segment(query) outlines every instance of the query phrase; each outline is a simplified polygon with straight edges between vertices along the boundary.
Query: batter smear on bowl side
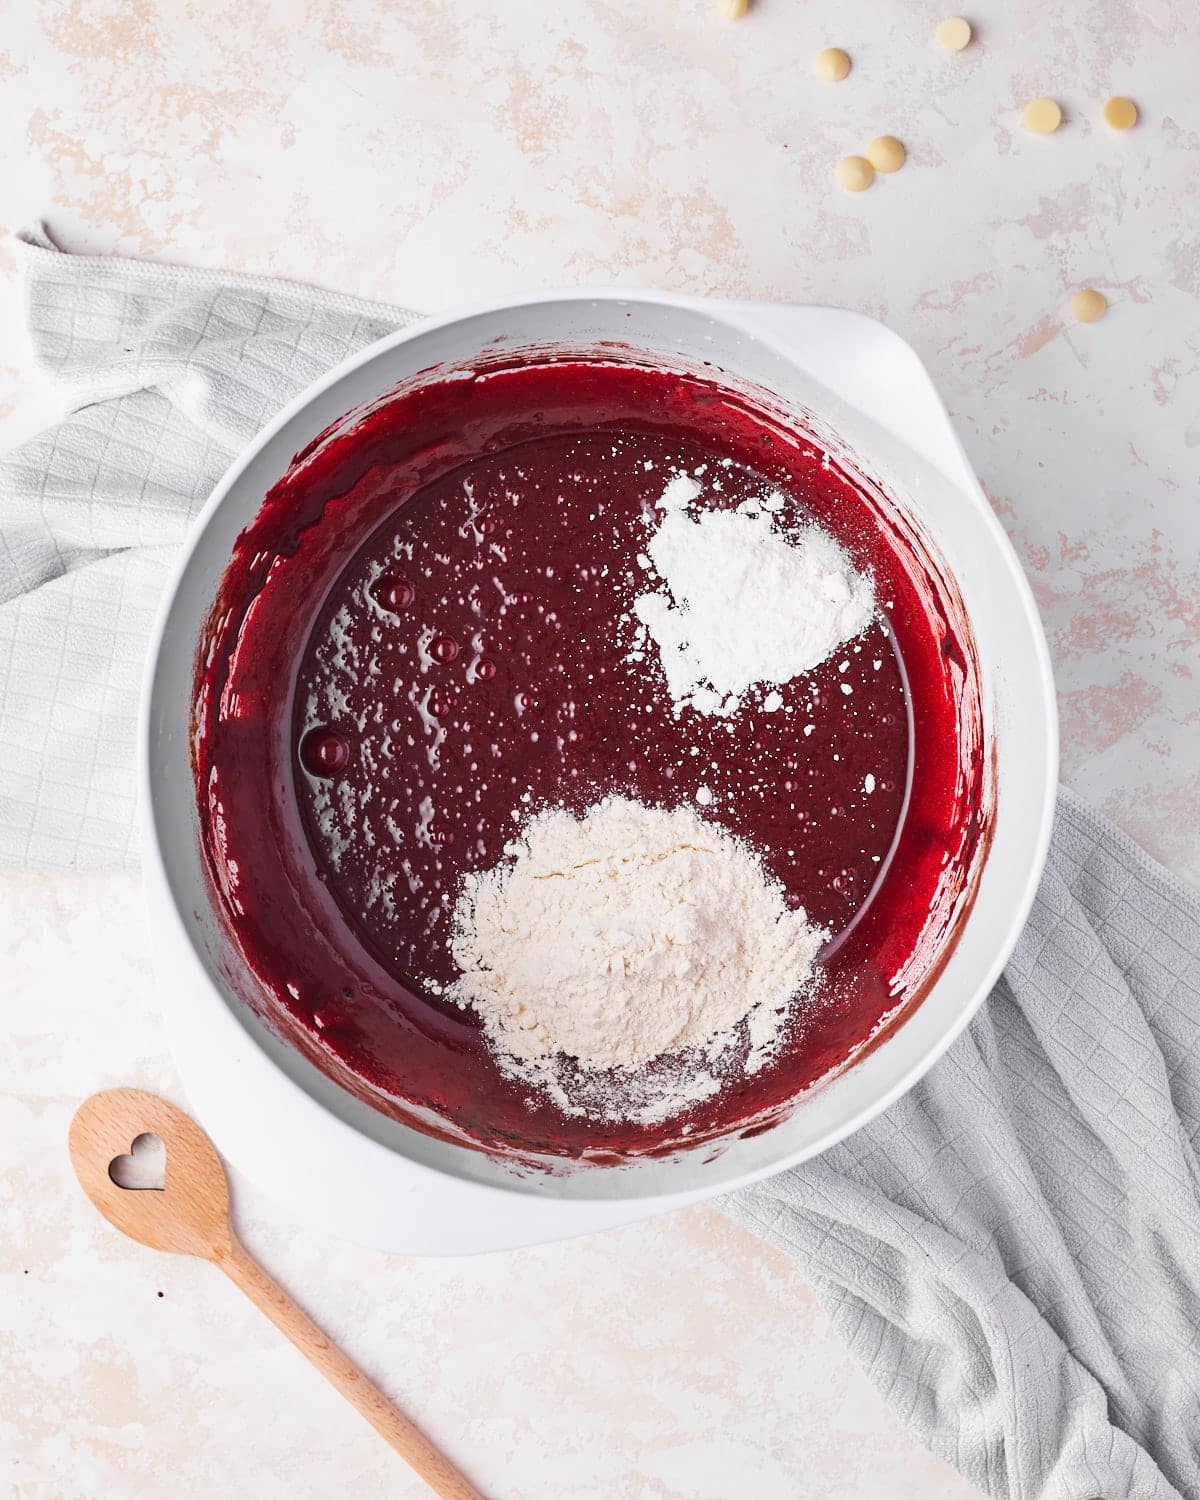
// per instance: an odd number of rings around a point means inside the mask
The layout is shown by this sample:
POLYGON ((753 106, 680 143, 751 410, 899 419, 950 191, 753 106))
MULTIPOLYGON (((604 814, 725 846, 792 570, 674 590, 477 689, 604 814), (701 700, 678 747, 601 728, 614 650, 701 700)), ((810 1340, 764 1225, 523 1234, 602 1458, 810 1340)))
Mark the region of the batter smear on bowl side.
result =
POLYGON ((239 543, 214 612, 197 679, 197 772, 206 855, 229 922, 258 984, 248 998, 316 1063, 370 1103, 422 1128, 502 1153, 613 1162, 758 1126, 855 1052, 920 991, 918 953, 943 938, 960 912, 967 859, 980 837, 979 705, 968 637, 953 594, 903 521, 807 434, 709 381, 614 361, 571 360, 496 366, 416 387, 344 422, 299 458, 239 543))

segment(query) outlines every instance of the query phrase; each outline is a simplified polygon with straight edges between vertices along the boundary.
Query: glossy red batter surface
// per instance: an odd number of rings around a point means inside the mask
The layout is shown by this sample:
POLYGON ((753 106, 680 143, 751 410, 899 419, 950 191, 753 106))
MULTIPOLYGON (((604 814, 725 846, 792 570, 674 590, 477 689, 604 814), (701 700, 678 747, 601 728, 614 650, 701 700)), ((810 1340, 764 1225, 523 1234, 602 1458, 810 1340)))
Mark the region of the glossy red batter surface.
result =
POLYGON ((978 697, 955 595, 881 500, 803 436, 755 405, 703 380, 616 363, 572 361, 507 367, 419 388, 343 425, 298 459, 240 542, 212 618, 198 675, 197 770, 206 854, 232 930, 263 990, 256 1003, 312 1059, 379 1109, 493 1150, 612 1161, 760 1124, 863 1045, 907 995, 893 983, 933 924, 948 935, 964 893, 964 874, 981 831, 978 697), (450 913, 463 872, 495 864, 527 811, 560 804, 579 812, 611 792, 666 806, 694 800, 702 786, 714 795, 702 813, 753 844, 793 901, 831 931, 821 997, 770 1068, 662 1125, 638 1126, 568 1118, 498 1072, 472 1016, 438 999, 437 986, 455 977, 447 946, 450 913), (784 709, 766 713, 758 693, 730 720, 673 711, 655 655, 631 661, 631 600, 651 584, 636 560, 668 477, 680 469, 699 474, 709 503, 732 506, 773 486, 787 498, 780 525, 819 521, 874 578, 881 619, 812 674, 783 686, 784 709))

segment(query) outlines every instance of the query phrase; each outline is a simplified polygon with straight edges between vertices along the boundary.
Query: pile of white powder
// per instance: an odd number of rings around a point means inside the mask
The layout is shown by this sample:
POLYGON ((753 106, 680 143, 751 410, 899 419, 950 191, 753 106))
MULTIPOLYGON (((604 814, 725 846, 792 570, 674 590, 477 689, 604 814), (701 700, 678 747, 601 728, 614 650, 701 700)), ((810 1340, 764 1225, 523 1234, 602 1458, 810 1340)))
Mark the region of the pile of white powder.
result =
POLYGON ((461 1005, 476 1009, 501 1067, 541 1089, 568 1111, 652 1122, 718 1091, 722 1056, 749 1042, 744 1071, 754 1072, 774 1055, 793 1007, 814 985, 814 958, 827 935, 786 904, 783 890, 752 851, 684 806, 670 811, 610 797, 579 818, 559 809, 536 814, 496 868, 467 876, 454 910, 452 953, 461 973, 448 993, 461 1005), (647 1064, 697 1049, 684 1065, 638 1077, 647 1064), (603 1086, 588 1088, 587 1075, 604 1071, 603 1086), (571 1072, 571 1088, 564 1087, 563 1063, 571 1072), (624 1070, 624 1082, 614 1083, 611 1070, 624 1070))
MULTIPOLYGON (((655 571, 662 586, 635 599, 634 614, 657 647, 676 712, 686 705, 705 714, 731 715, 752 686, 777 687, 816 667, 868 626, 876 609, 871 581, 857 570, 832 537, 814 526, 786 536, 772 518, 785 501, 776 493, 727 511, 695 506, 702 487, 692 476, 680 472, 669 482, 658 504, 663 515, 646 547, 645 565, 655 571)), ((763 703, 768 710, 781 706, 776 693, 763 703)))

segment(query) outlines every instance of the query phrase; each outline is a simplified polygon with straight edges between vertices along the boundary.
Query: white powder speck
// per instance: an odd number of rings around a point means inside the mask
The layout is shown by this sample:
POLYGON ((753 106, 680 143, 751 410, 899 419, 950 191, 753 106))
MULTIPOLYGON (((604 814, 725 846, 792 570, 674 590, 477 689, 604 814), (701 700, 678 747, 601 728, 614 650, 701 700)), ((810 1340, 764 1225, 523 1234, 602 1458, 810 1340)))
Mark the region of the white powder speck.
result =
POLYGON ((695 800, 698 804, 705 806, 710 805, 714 799, 714 795, 711 789, 706 785, 702 784, 696 789, 695 800))
POLYGON ((676 472, 668 482, 659 500, 659 508, 665 510, 685 508, 689 503, 699 497, 702 492, 702 487, 695 479, 683 472, 676 472))
POLYGON ((762 707, 765 712, 776 712, 782 708, 784 700, 781 694, 776 691, 771 691, 766 696, 763 701, 762 707))
POLYGON ((864 779, 864 791, 869 794, 875 790, 876 786, 876 779, 873 774, 867 773, 864 779))
MULTIPOLYGON (((414 833, 419 843, 432 844, 431 829, 434 817, 434 808, 430 796, 424 796, 418 805, 418 822, 414 833)), ((397 844, 402 844, 404 835, 402 831, 390 817, 387 822, 397 844)))

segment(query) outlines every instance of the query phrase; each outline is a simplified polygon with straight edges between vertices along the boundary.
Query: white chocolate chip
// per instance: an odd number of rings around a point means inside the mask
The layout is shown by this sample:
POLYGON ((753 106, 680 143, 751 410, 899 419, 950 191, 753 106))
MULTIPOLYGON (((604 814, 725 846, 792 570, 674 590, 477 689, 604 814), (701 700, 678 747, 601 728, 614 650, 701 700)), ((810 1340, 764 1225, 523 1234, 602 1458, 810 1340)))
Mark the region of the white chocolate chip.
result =
POLYGON ((1103 107, 1103 119, 1112 129, 1123 131, 1135 125, 1138 119, 1138 110, 1136 104, 1128 98, 1116 96, 1107 100, 1103 107))
POLYGON ((841 48, 831 47, 823 49, 816 57, 814 66, 817 77, 828 82, 836 82, 844 80, 850 72, 851 62, 849 55, 841 48))
POLYGON ((1048 98, 1040 98, 1032 101, 1026 105, 1023 114, 1023 125, 1033 133, 1046 134, 1054 132, 1062 122, 1062 110, 1057 102, 1048 98))
POLYGON ((875 174, 871 161, 864 157, 851 155, 840 160, 836 169, 836 177, 840 186, 847 191, 859 193, 870 186, 875 174))
POLYGON ((1071 299, 1070 310, 1077 322, 1091 323, 1099 320, 1107 310, 1107 300, 1099 291, 1092 289, 1084 289, 1074 294, 1071 299))
POLYGON ((890 174, 900 169, 906 161, 906 152, 902 143, 895 137, 886 135, 875 138, 866 149, 866 157, 876 172, 890 174))
POLYGON ((936 27, 935 36, 937 43, 947 51, 959 52, 965 49, 971 42, 973 33, 969 22, 961 17, 952 17, 944 20, 936 27))

